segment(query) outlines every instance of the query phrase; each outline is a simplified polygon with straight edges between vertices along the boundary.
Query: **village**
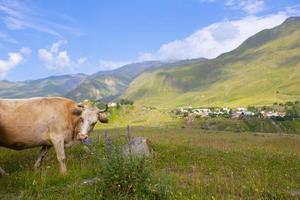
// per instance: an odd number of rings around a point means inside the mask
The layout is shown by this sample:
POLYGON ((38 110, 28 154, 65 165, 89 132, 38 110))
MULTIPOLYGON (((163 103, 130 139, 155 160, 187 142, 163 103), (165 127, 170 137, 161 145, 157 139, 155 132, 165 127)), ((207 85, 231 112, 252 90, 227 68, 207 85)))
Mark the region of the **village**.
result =
POLYGON ((183 107, 177 108, 171 111, 174 113, 178 116, 186 117, 192 115, 196 117, 206 118, 213 117, 224 117, 234 119, 256 118, 269 119, 276 119, 278 120, 282 119, 282 120, 286 118, 287 114, 285 111, 265 110, 261 108, 262 109, 251 109, 243 107, 231 108, 226 107, 220 108, 194 108, 190 106, 188 107, 183 107))
MULTIPOLYGON (((175 115, 179 118, 184 118, 188 117, 197 118, 212 118, 219 117, 217 118, 241 119, 249 119, 253 118, 260 119, 268 119, 280 121, 287 120, 292 120, 300 118, 300 103, 297 99, 297 101, 291 102, 291 101, 283 103, 273 103, 273 105, 263 106, 251 106, 245 107, 241 106, 237 107, 204 107, 182 106, 174 109, 169 112, 175 115)), ((108 108, 118 108, 122 106, 130 105, 134 105, 133 101, 126 99, 121 99, 116 102, 110 102, 107 104, 108 108)), ((102 108, 106 105, 102 102, 98 101, 92 101, 91 102, 98 107, 102 108)), ((156 107, 143 106, 143 109, 150 110, 156 109, 156 107)))

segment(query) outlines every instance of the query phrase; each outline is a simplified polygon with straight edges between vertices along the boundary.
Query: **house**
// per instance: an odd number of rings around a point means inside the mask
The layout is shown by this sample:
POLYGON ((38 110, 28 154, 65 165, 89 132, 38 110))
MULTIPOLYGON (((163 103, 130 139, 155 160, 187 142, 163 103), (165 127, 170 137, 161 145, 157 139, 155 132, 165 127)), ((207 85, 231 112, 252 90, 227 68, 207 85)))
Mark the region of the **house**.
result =
POLYGON ((259 113, 262 118, 267 118, 267 111, 262 111, 259 113))
POLYGON ((244 111, 242 112, 244 116, 246 116, 250 117, 255 115, 256 114, 250 111, 244 111))
POLYGON ((238 111, 234 111, 231 116, 232 119, 238 119, 242 116, 242 112, 238 111))
POLYGON ((210 110, 208 109, 193 109, 192 112, 193 113, 197 115, 198 116, 204 117, 208 117, 210 112, 210 110))
POLYGON ((277 112, 277 114, 278 116, 283 118, 284 117, 286 116, 286 112, 277 112))
POLYGON ((117 105, 118 104, 114 102, 110 102, 109 104, 108 102, 108 107, 116 107, 117 105))
POLYGON ((238 107, 237 110, 241 112, 246 111, 247 111, 247 109, 243 107, 238 107))
POLYGON ((265 118, 272 118, 281 117, 285 117, 286 115, 286 113, 284 112, 267 111, 261 111, 260 114, 265 118))
POLYGON ((226 107, 225 107, 221 109, 222 111, 228 114, 229 112, 230 114, 230 109, 226 107))

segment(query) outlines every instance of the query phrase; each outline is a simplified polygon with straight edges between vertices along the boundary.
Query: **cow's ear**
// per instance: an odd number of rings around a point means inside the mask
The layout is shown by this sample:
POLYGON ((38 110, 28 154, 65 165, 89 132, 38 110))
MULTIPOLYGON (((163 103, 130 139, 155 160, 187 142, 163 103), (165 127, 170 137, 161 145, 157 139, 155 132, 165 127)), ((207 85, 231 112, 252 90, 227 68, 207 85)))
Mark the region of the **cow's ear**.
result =
POLYGON ((103 113, 99 113, 98 116, 98 120, 102 123, 108 123, 109 122, 108 117, 107 115, 103 113))
POLYGON ((71 110, 72 114, 73 114, 78 116, 82 114, 82 110, 77 108, 74 108, 71 110))

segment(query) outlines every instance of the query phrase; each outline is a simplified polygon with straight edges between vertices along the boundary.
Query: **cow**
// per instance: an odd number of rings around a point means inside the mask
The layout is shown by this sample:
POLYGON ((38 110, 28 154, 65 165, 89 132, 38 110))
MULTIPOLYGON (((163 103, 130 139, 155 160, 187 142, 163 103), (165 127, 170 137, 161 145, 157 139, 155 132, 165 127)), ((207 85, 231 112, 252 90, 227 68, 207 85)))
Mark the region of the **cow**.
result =
MULTIPOLYGON (((21 99, 0 99, 0 146, 16 150, 20 150, 37 147, 41 147, 40 155, 34 165, 35 170, 39 168, 43 159, 47 153, 48 149, 53 146, 55 150, 61 173, 66 174, 67 170, 65 162, 66 158, 64 148, 74 145, 86 140, 93 129, 98 120, 101 122, 107 123, 107 118, 104 114, 106 110, 99 110, 98 108, 79 104, 69 99, 60 97, 35 97, 37 98, 21 99)), ((0 168, 0 174, 5 175, 4 170, 0 168)))

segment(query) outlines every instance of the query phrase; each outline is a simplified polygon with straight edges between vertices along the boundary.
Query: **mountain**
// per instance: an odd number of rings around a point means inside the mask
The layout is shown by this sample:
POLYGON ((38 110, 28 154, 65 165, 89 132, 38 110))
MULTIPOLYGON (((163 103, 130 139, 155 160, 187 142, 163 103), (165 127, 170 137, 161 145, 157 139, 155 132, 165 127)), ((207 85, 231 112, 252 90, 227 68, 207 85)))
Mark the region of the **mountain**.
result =
POLYGON ((25 81, 20 82, 0 81, 0 98, 24 98, 40 96, 62 96, 71 90, 75 89, 79 85, 88 77, 84 74, 75 74, 73 75, 54 76, 42 79, 25 81))
POLYGON ((96 99, 106 101, 110 101, 116 98, 122 94, 127 88, 133 79, 141 73, 150 70, 161 68, 173 67, 174 66, 181 65, 184 63, 192 63, 199 62, 206 59, 200 57, 199 59, 176 61, 160 62, 162 61, 149 61, 138 63, 129 64, 117 69, 109 71, 101 71, 92 75, 89 77, 75 89, 69 92, 66 96, 72 99, 79 101, 86 99, 96 99))
POLYGON ((94 99, 109 100, 113 99, 122 93, 126 89, 133 78, 145 70, 150 68, 159 67, 163 65, 163 63, 156 61, 145 62, 139 63, 129 64, 117 69, 109 71, 101 71, 94 74, 90 76, 82 83, 76 88, 68 93, 66 96, 72 99, 79 101, 85 99, 94 99))
POLYGON ((189 64, 184 64, 180 66, 171 68, 165 68, 144 72, 133 80, 126 91, 123 97, 135 100, 137 104, 150 105, 161 107, 171 107, 191 105, 198 106, 236 106, 259 105, 271 104, 277 102, 300 99, 300 17, 293 17, 288 19, 282 24, 272 29, 264 30, 249 38, 236 49, 220 56, 215 59, 189 64))
POLYGON ((24 98, 40 96, 64 96, 79 101, 86 99, 94 99, 106 101, 109 101, 121 95, 126 90, 130 83, 136 76, 145 71, 162 67, 170 67, 180 65, 184 63, 193 63, 206 60, 203 58, 189 60, 161 62, 159 61, 149 61, 138 63, 129 64, 117 69, 109 71, 101 71, 89 76, 84 74, 78 74, 57 76, 53 76, 42 79, 16 82, 6 81, 0 81, 0 98, 24 98))

